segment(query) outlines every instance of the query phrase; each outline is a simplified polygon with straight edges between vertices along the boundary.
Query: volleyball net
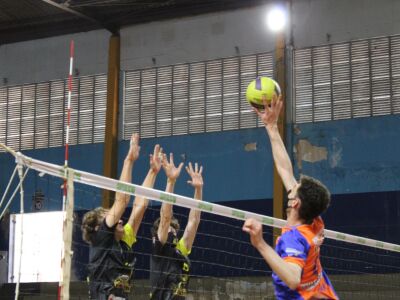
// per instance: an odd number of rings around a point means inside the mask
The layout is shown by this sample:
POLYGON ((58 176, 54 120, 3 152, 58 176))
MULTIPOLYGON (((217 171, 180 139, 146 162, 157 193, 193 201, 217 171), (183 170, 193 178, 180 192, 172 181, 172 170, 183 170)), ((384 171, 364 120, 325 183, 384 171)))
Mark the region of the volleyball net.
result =
MULTIPOLYGON (((137 240, 133 249, 136 257, 134 286, 131 292, 135 299, 148 299, 150 291, 149 275, 152 238, 150 231, 154 221, 160 216, 160 202, 166 202, 174 205, 174 216, 179 220, 181 227, 180 236, 188 220, 189 210, 194 209, 202 211, 200 225, 189 257, 191 262, 187 299, 275 299, 270 269, 254 247, 250 244, 248 235, 242 232, 243 221, 251 217, 264 224, 264 237, 267 242, 272 243, 272 229, 285 227, 286 222, 280 219, 204 201, 199 201, 189 197, 127 183, 90 173, 37 160, 15 152, 17 166, 15 173, 21 173, 19 186, 23 186, 22 181, 30 178, 24 173, 35 173, 35 180, 41 181, 46 188, 47 210, 62 210, 62 188, 65 179, 69 179, 68 186, 67 208, 65 212, 49 212, 11 215, 9 270, 9 281, 14 283, 59 281, 61 286, 69 291, 63 299, 81 299, 88 291, 86 280, 88 263, 89 245, 82 240, 81 223, 83 214, 93 208, 100 206, 103 202, 103 189, 152 199, 137 235, 137 240)), ((323 267, 328 274, 340 299, 397 299, 400 292, 400 246, 376 240, 325 229, 325 240, 321 250, 321 259, 323 267)), ((15 294, 40 296, 40 299, 54 299, 55 289, 35 288, 25 289, 21 283, 15 294)), ((0 213, 4 212, 7 205, 12 199, 1 202, 0 213)), ((10 184, 10 194, 20 188, 15 184, 10 184)), ((34 191, 26 191, 25 198, 35 197, 34 191)), ((128 207, 123 219, 127 220, 132 207, 128 207)))

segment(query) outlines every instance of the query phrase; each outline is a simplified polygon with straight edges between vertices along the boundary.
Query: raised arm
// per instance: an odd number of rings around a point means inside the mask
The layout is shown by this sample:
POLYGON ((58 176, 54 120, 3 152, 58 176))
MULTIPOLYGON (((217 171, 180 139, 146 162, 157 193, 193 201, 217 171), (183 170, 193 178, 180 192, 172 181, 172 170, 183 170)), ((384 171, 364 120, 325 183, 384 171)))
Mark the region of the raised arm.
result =
POLYGON ((281 96, 274 96, 269 106, 264 97, 263 101, 265 109, 261 111, 255 108, 254 109, 263 122, 264 124, 271 142, 271 144, 275 165, 280 176, 287 191, 292 189, 298 184, 294 176, 292 164, 286 149, 279 132, 277 123, 283 104, 281 96))
MULTIPOLYGON (((183 237, 183 242, 186 249, 190 252, 195 238, 200 221, 201 212, 199 210, 191 209, 189 215, 188 222, 185 229, 183 237)), ((185 168, 191 178, 191 180, 187 182, 194 187, 194 198, 202 201, 203 181, 202 174, 203 168, 201 165, 200 168, 196 162, 194 170, 191 163, 185 168)))
MULTIPOLYGON (((130 224, 133 230, 134 235, 136 236, 141 223, 145 212, 147 208, 149 200, 147 198, 136 196, 133 205, 132 211, 127 224, 130 224)), ((153 154, 150 154, 150 168, 143 182, 142 186, 144 187, 153 188, 154 186, 157 175, 160 170, 161 166, 161 162, 162 148, 157 144, 154 148, 153 154)))
POLYGON ((263 238, 262 233, 262 224, 257 221, 253 219, 247 219, 243 226, 243 231, 247 232, 250 236, 251 241, 252 245, 256 248, 273 271, 290 289, 295 290, 301 281, 302 268, 298 265, 290 262, 287 262, 280 257, 271 246, 267 244, 263 238))
MULTIPOLYGON (((120 177, 120 181, 122 181, 130 183, 132 180, 132 171, 134 162, 138 159, 140 150, 139 141, 139 134, 132 134, 130 142, 130 148, 128 153, 125 159, 120 177)), ((107 226, 110 227, 114 226, 121 218, 129 202, 130 195, 119 192, 117 192, 114 203, 108 212, 105 218, 107 226)))
MULTIPOLYGON (((167 177, 166 192, 173 193, 176 181, 180 174, 181 170, 183 166, 183 162, 177 167, 175 167, 173 158, 173 154, 171 152, 170 156, 170 160, 168 161, 167 157, 164 153, 162 164, 164 170, 167 177)), ((165 244, 167 240, 168 236, 168 232, 172 217, 173 213, 171 204, 163 202, 161 207, 160 214, 160 223, 158 229, 158 238, 161 244, 165 244)))

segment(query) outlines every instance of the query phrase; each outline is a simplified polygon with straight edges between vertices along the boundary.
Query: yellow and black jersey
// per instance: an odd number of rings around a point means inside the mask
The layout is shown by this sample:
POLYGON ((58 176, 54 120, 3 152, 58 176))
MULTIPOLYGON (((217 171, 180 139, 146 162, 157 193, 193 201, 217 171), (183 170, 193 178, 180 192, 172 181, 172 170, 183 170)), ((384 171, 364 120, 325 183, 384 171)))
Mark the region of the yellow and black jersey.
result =
POLYGON ((132 227, 127 223, 124 227, 124 235, 121 241, 115 240, 114 233, 117 224, 109 228, 104 220, 95 236, 89 251, 89 263, 88 267, 89 273, 89 277, 90 299, 98 299, 99 295, 103 294, 107 295, 111 293, 118 294, 122 296, 126 296, 127 292, 120 288, 116 288, 116 283, 122 278, 128 278, 132 280, 135 258, 132 247, 136 241, 136 237, 133 233, 132 227))
POLYGON ((188 257, 190 250, 186 249, 182 238, 178 241, 176 237, 169 238, 167 242, 163 246, 156 236, 153 239, 153 247, 150 265, 150 278, 151 288, 150 299, 155 300, 182 300, 186 298, 188 282, 189 282, 190 261, 188 257))

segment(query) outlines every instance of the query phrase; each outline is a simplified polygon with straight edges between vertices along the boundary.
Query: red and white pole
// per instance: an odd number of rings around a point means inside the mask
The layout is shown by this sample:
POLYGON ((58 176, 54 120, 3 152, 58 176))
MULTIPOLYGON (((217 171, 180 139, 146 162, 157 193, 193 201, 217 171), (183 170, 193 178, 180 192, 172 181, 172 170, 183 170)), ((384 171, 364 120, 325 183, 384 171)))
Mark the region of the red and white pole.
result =
MULTIPOLYGON (((75 41, 71 40, 70 45, 70 60, 68 82, 68 86, 67 109, 67 121, 66 128, 65 151, 65 159, 64 163, 65 177, 63 187, 63 191, 62 210, 64 213, 64 219, 66 215, 65 215, 67 192, 67 171, 69 155, 69 135, 70 131, 71 109, 72 86, 73 76, 73 71, 74 49, 74 42, 75 41)), ((64 249, 62 250, 61 265, 61 272, 60 276, 61 276, 59 284, 58 293, 58 300, 62 300, 63 286, 63 279, 64 257, 64 249)), ((63 224, 63 232, 65 229, 65 219, 63 224)))
MULTIPOLYGON (((65 151, 65 158, 64 167, 66 168, 68 167, 69 151, 69 136, 70 130, 71 108, 72 86, 73 59, 74 61, 74 42, 75 41, 71 40, 70 45, 70 64, 69 68, 68 85, 67 109, 67 119, 66 130, 65 151)), ((63 204, 63 211, 65 211, 65 205, 66 199, 67 187, 66 185, 67 181, 65 178, 64 183, 63 204)))

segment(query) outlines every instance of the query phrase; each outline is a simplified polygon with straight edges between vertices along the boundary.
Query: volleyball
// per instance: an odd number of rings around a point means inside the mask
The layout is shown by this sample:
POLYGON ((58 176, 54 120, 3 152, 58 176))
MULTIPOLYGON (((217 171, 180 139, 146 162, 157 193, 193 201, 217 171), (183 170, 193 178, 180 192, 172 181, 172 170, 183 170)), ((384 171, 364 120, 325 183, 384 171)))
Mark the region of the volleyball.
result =
POLYGON ((254 107, 260 109, 264 108, 262 97, 265 96, 268 103, 272 100, 274 94, 279 95, 281 94, 281 89, 276 81, 268 77, 258 77, 249 84, 246 91, 246 97, 248 102, 254 107))

